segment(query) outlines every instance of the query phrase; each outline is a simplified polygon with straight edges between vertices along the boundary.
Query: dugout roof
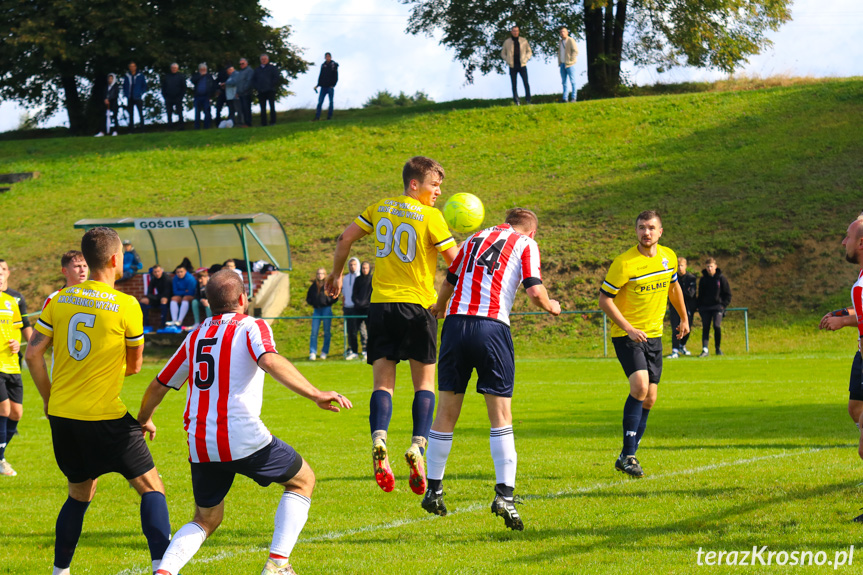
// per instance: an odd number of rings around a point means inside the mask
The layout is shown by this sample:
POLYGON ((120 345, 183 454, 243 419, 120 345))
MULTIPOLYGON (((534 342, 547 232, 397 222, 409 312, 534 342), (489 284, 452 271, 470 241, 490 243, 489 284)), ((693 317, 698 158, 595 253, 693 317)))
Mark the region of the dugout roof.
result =
POLYGON ((292 268, 289 242, 283 227, 277 218, 265 213, 204 216, 182 216, 174 217, 85 219, 75 222, 74 228, 85 229, 101 226, 114 228, 123 240, 130 240, 141 257, 145 270, 158 263, 170 271, 186 257, 197 267, 209 267, 216 263, 220 264, 230 258, 243 259, 250 263, 260 260, 267 260, 280 270, 288 270, 292 268))

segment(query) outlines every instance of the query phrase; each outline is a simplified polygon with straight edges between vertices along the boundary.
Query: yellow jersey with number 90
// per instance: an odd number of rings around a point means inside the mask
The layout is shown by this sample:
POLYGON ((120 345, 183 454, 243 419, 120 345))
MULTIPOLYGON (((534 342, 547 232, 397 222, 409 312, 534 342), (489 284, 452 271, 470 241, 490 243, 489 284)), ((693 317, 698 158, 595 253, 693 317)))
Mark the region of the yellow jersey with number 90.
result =
POLYGON ((53 338, 54 354, 53 376, 48 411, 49 415, 79 420, 91 421, 117 419, 125 415, 127 410, 119 397, 126 371, 126 348, 144 345, 141 307, 135 298, 93 280, 89 280, 75 286, 64 288, 43 309, 35 327, 43 335, 53 338))
POLYGON ((376 246, 375 270, 372 281, 371 303, 413 303, 428 307, 436 301, 434 281, 437 264, 437 254, 457 245, 440 211, 433 207, 427 206, 412 197, 403 195, 384 199, 367 207, 354 222, 364 231, 375 236, 376 246))

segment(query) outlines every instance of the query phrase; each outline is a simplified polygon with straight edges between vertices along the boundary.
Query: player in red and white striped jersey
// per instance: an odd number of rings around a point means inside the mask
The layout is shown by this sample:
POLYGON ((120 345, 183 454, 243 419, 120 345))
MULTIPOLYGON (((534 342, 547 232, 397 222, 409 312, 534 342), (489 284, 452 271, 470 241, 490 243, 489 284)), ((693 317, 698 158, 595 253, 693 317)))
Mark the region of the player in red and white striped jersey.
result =
POLYGON ((305 379, 288 360, 277 354, 270 328, 266 322, 244 315, 249 303, 241 279, 231 269, 215 273, 208 283, 207 294, 214 315, 189 334, 181 346, 146 390, 138 418, 143 430, 153 438, 156 431, 151 415, 170 389, 179 389, 188 381, 184 426, 188 434, 189 457, 196 508, 195 518, 175 534, 159 565, 158 574, 175 575, 194 555, 207 537, 215 531, 223 518, 224 500, 237 473, 250 477, 263 487, 278 482, 285 490, 276 514, 275 531, 263 575, 286 575, 294 573, 289 563, 290 554, 306 521, 315 480, 313 470, 293 448, 271 434, 260 418, 265 372, 289 389, 313 401, 321 408, 336 412, 353 406, 349 400, 334 391, 321 392, 305 379))
POLYGON ((491 425, 490 444, 497 478, 491 511, 504 518, 507 527, 521 531, 523 524, 513 502, 516 468, 516 455, 512 425, 511 402, 514 384, 514 352, 509 327, 509 315, 519 284, 523 284, 532 303, 554 315, 559 315, 561 310, 558 302, 549 298, 541 279, 539 250, 534 239, 538 223, 536 215, 530 210, 515 208, 507 212, 506 223, 475 233, 463 243, 447 274, 447 280, 440 289, 435 307, 439 314, 447 311, 441 337, 438 378, 439 407, 429 435, 427 474, 428 487, 421 506, 430 513, 447 515, 442 496, 442 482, 447 458, 452 446, 453 431, 461 409, 468 382, 475 368, 478 374, 477 391, 484 395, 491 425))

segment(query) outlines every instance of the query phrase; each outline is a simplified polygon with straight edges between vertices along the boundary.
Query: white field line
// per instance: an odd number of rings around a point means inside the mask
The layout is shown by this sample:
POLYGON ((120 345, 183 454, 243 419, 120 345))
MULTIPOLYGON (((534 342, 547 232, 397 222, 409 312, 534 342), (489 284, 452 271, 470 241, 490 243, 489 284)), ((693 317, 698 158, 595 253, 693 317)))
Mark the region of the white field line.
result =
MULTIPOLYGON (((853 447, 853 444, 813 448, 797 451, 789 451, 768 455, 721 462, 693 468, 646 476, 640 480, 620 480, 601 482, 581 487, 564 489, 556 492, 542 495, 525 495, 519 497, 525 500, 552 500, 563 496, 586 493, 619 487, 633 486, 648 481, 655 481, 685 475, 691 475, 722 468, 815 453, 828 450, 853 447)), ((442 519, 434 514, 422 517, 392 521, 387 523, 329 532, 309 537, 301 537, 297 543, 337 540, 359 534, 382 531, 423 522, 442 519)), ((205 558, 193 559, 195 564, 205 564, 249 553, 260 553, 267 550, 268 546, 251 546, 244 549, 221 552, 205 558)), ((451 512, 447 515, 463 514, 489 508, 489 504, 483 502, 465 506, 451 512)), ((125 569, 114 575, 151 575, 149 570, 125 569)))

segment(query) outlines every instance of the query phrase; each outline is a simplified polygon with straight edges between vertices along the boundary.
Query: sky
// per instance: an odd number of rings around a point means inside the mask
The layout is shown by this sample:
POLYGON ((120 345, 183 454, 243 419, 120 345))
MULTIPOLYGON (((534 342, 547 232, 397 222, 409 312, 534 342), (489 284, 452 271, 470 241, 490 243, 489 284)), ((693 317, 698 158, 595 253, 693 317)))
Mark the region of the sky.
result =
MULTIPOLYGON (((508 75, 494 74, 476 77, 473 84, 466 86, 461 65, 453 59, 453 52, 439 45, 437 39, 404 33, 410 9, 395 0, 261 0, 271 14, 271 25, 291 25, 291 43, 304 49, 304 57, 315 65, 290 85, 295 94, 278 101, 277 109, 314 108, 318 97, 313 91, 325 52, 330 51, 339 65, 339 83, 335 90, 335 109, 359 107, 380 90, 412 94, 422 90, 437 102, 469 98, 504 98, 512 96, 508 75)), ((863 2, 857 0, 796 0, 792 6, 792 21, 768 35, 775 45, 742 66, 738 73, 762 77, 777 75, 827 77, 863 76, 863 2)), ((650 69, 628 70, 636 84, 645 84, 722 79, 728 76, 715 71, 681 67, 662 74, 650 69)), ((532 94, 560 93, 561 87, 557 63, 534 58, 527 66, 532 94)), ((0 107, 0 131, 15 130, 25 109, 12 102, 1 102, 0 107)), ((586 82, 584 57, 585 49, 583 39, 579 44, 577 88, 586 82)), ((67 125, 65 114, 61 113, 48 121, 47 125, 67 125)))

